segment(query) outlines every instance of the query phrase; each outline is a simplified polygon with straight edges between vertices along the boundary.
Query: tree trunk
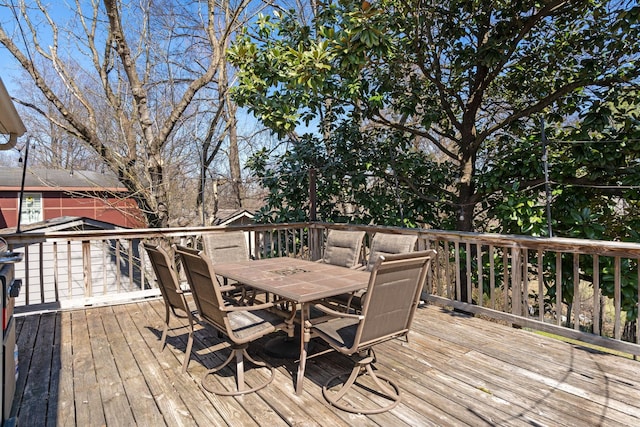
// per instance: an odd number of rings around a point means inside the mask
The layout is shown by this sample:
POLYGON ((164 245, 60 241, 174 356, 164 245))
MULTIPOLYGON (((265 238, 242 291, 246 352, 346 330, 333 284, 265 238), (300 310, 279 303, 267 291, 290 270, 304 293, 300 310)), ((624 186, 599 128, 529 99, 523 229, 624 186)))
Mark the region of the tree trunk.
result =
POLYGON ((226 121, 228 132, 229 149, 228 154, 230 177, 232 188, 231 202, 234 209, 240 209, 243 205, 244 195, 239 154, 237 127, 237 104, 232 100, 228 90, 229 75, 227 63, 223 63, 220 67, 221 83, 221 94, 226 113, 226 121))
MULTIPOLYGON (((168 4, 165 12, 146 6, 126 10, 126 22, 142 22, 140 29, 124 25, 120 9, 124 4, 116 0, 102 0, 85 5, 82 1, 68 8, 77 14, 51 12, 42 8, 19 9, 20 17, 25 23, 20 46, 14 36, 17 26, 9 20, 0 22, 0 42, 30 75, 42 98, 23 103, 70 136, 72 144, 79 141, 95 152, 97 158, 113 172, 135 200, 150 227, 167 227, 170 203, 178 204, 184 199, 170 196, 168 180, 180 179, 181 172, 174 173, 174 149, 194 142, 182 129, 190 129, 192 121, 198 118, 191 113, 201 111, 196 104, 219 95, 220 102, 203 108, 205 117, 215 125, 225 112, 228 85, 224 53, 234 35, 252 16, 249 0, 235 2, 206 0, 206 18, 184 15, 178 20, 157 20, 158 15, 174 16, 174 11, 188 6, 168 4), (176 50, 173 44, 176 37, 191 41, 181 50, 176 50), (52 34, 45 45, 41 44, 41 33, 52 34), (76 55, 72 61, 64 53, 71 49, 76 55), (184 67, 195 62, 198 67, 184 67)), ((235 121, 232 132, 232 178, 240 185, 240 171, 235 121)), ((204 151, 209 165, 220 145, 229 135, 226 128, 222 137, 216 132, 211 148, 204 151)), ((179 206, 174 211, 182 212, 190 207, 179 206)), ((237 192, 237 201, 243 197, 237 192)))
POLYGON ((236 106, 229 101, 229 151, 228 156, 232 187, 232 199, 233 207, 236 209, 242 208, 243 204, 243 188, 240 163, 239 154, 237 130, 236 106))
MULTIPOLYGON (((461 156, 459 173, 460 179, 458 190, 458 215, 456 221, 456 229, 459 231, 473 231, 473 216, 475 204, 474 201, 474 194, 475 190, 474 186, 475 160, 475 156, 467 152, 461 156)), ((469 301, 469 296, 467 290, 467 282, 466 265, 461 265, 461 294, 456 297, 461 301, 469 301)), ((468 146, 471 144, 461 144, 461 146, 468 146)))

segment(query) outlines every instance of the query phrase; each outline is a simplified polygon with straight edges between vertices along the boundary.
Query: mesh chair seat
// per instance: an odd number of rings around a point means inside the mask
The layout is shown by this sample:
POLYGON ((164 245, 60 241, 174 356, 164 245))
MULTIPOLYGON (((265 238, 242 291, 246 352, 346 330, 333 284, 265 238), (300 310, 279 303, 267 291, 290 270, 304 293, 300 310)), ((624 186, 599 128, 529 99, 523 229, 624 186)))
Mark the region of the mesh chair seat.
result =
POLYGON ((240 311, 228 313, 228 319, 230 326, 230 331, 233 335, 235 342, 240 343, 247 342, 255 339, 256 336, 262 336, 276 331, 278 326, 282 323, 282 317, 274 313, 264 310, 257 311, 240 311))
POLYGON ((354 344, 359 323, 359 319, 341 318, 337 318, 329 322, 318 323, 315 327, 315 331, 321 333, 324 340, 331 340, 331 345, 345 350, 351 348, 354 344))

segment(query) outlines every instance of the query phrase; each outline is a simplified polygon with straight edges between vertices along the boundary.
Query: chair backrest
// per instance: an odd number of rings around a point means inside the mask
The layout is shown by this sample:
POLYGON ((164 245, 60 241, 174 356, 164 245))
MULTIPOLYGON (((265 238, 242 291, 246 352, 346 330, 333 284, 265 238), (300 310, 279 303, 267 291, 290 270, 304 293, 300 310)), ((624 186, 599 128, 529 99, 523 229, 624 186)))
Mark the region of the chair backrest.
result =
POLYGON ((366 234, 364 231, 355 231, 339 230, 331 229, 328 233, 323 256, 323 262, 330 264, 351 268, 356 266, 360 263, 361 259, 363 241, 366 234))
POLYGON ((362 306, 362 318, 357 329, 353 350, 364 348, 388 339, 406 335, 409 331, 432 260, 437 252, 433 250, 428 250, 403 254, 380 256, 374 265, 362 306))
POLYGON ((178 309, 184 312, 188 312, 189 308, 184 296, 180 291, 180 282, 179 278, 172 255, 158 243, 144 242, 143 246, 149 257, 155 274, 160 291, 166 304, 174 309, 178 309))
POLYGON ((213 233, 203 235, 203 242, 204 252, 213 264, 226 262, 243 261, 249 259, 249 253, 245 233, 242 231, 233 231, 229 232, 213 233))
POLYGON ((185 247, 176 245, 175 250, 180 257, 195 302, 201 319, 206 321, 227 334, 227 329, 225 319, 227 313, 220 309, 225 303, 210 260, 200 251, 185 247))
POLYGON ((371 271, 373 267, 380 255, 402 254, 414 251, 418 236, 416 235, 406 235, 382 233, 376 233, 372 239, 371 243, 370 252, 366 269, 367 271, 371 271))

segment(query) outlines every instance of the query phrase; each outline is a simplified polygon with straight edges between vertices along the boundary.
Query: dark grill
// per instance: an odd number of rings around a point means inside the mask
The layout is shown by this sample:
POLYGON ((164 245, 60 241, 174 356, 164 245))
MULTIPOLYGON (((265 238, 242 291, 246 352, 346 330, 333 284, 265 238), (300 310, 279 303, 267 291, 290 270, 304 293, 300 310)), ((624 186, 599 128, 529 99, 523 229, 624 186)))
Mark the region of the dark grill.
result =
POLYGON ((0 399, 2 418, 2 424, 6 426, 16 424, 15 418, 11 418, 11 412, 18 373, 18 367, 17 362, 18 356, 16 342, 16 332, 14 315, 15 299, 19 294, 22 283, 20 279, 15 278, 14 262, 20 261, 22 258, 21 254, 8 253, 4 252, 4 257, 0 259, 0 283, 2 290, 2 319, 3 341, 1 357, 2 368, 0 370, 0 380, 1 390, 0 399))

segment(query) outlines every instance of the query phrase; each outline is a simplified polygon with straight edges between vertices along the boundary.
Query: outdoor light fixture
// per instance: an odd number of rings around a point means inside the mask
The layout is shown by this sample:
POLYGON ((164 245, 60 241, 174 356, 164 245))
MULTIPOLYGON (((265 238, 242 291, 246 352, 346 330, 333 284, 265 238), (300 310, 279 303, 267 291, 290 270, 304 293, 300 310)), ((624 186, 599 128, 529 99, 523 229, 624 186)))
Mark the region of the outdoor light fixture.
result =
MULTIPOLYGON (((17 234, 21 232, 20 227, 21 227, 22 213, 22 208, 23 202, 26 173, 27 164, 29 149, 30 141, 28 137, 26 144, 24 148, 25 149, 23 166, 22 173, 21 185, 19 201, 18 213, 16 230, 17 234)), ((20 159, 22 162, 22 155, 20 159)))

